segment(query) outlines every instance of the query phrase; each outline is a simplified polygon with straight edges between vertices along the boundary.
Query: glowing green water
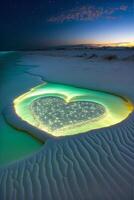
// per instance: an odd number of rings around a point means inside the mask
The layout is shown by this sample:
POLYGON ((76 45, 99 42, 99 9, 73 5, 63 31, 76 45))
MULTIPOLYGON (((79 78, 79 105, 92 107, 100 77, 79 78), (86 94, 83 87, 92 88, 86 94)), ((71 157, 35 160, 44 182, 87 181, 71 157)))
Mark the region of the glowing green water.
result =
POLYGON ((133 109, 133 105, 125 99, 118 96, 103 92, 95 91, 84 89, 77 88, 65 85, 58 84, 47 83, 34 88, 28 92, 14 100, 14 104, 15 110, 19 117, 20 117, 27 122, 32 125, 38 128, 55 136, 59 136, 72 135, 85 132, 91 130, 109 126, 116 124, 120 122, 126 118, 131 113, 133 109), (97 105, 95 109, 95 115, 90 115, 93 110, 89 109, 92 103, 92 106, 97 105), (50 102, 52 98, 55 98, 55 101, 50 102), (69 110, 72 114, 68 114, 69 110), (97 116, 96 113, 100 113, 101 113, 97 116), (85 109, 85 107, 86 106, 89 108, 85 109), (100 111, 103 110, 102 114, 100 111), (68 120, 68 115, 70 116, 68 120), (82 117, 84 114, 84 118, 82 117))
POLYGON ((23 158, 28 155, 31 154, 39 149, 42 145, 40 142, 26 133, 21 131, 18 131, 7 124, 3 121, 2 125, 1 123, 0 136, 0 165, 4 165, 9 163, 15 160, 17 160, 21 158, 23 158))
MULTIPOLYGON (((55 136, 61 136, 75 134, 85 132, 85 131, 95 129, 112 125, 117 123, 123 120, 132 112, 133 108, 132 104, 126 100, 120 97, 107 93, 77 88, 69 86, 59 84, 55 84, 47 83, 48 84, 43 84, 34 88, 28 92, 15 99, 14 104, 16 112, 22 119, 35 126, 55 136), (57 102, 51 102, 53 106, 49 107, 50 104, 47 105, 49 108, 49 112, 51 113, 51 108, 58 109, 58 116, 61 121, 64 117, 64 120, 59 123, 48 126, 50 123, 49 119, 52 121, 55 110, 52 113, 47 119, 48 123, 44 124, 44 121, 38 120, 34 115, 30 109, 30 106, 40 102, 43 97, 48 98, 47 104, 51 98, 61 99, 57 102), (66 115, 66 105, 68 109, 67 110, 69 116, 69 120, 66 115), (91 116, 90 112, 93 108, 95 112, 91 116), (82 111, 84 115, 87 111, 87 115, 85 115, 81 119, 81 115, 82 111), (64 116, 63 118, 61 114, 61 110, 64 111, 64 116), (72 118, 72 123, 70 123, 70 118, 72 118), (61 126, 61 122, 66 126, 61 126), (59 106, 54 108, 56 104, 59 106), (74 113, 76 110, 76 118, 74 113), (58 128, 54 127, 58 125, 58 128), (61 106, 63 108, 60 110, 61 106), (85 107, 88 106, 88 109, 85 107), (79 110, 79 114, 77 113, 79 110), (93 121, 91 120, 93 117, 93 121), (70 103, 71 107, 69 105, 70 103)), ((2 116, 0 116, 1 129, 0 133, 0 165, 6 164, 24 157, 38 150, 42 145, 39 141, 31 137, 28 133, 16 130, 7 124, 4 120, 2 116)), ((44 108, 39 106, 40 110, 43 110, 44 113, 48 111, 42 109, 44 108)), ((33 111, 37 111, 38 107, 34 106, 35 110, 33 111)), ((43 106, 44 101, 40 104, 43 106)), ((40 116, 42 118, 42 111, 40 116)))
MULTIPOLYGON (((42 147, 42 143, 28 134, 24 132, 17 130, 9 125, 4 119, 3 115, 2 114, 3 109, 10 103, 11 103, 11 100, 15 95, 18 92, 14 86, 16 85, 17 79, 20 80, 18 77, 20 73, 21 76, 23 73, 16 63, 16 59, 18 59, 18 53, 13 52, 9 51, 11 52, 0 52, 0 167, 10 163, 16 160, 24 158, 29 155, 38 150, 42 147)), ((27 81, 24 85, 21 84, 17 87, 21 89, 21 87, 25 88, 27 81)))

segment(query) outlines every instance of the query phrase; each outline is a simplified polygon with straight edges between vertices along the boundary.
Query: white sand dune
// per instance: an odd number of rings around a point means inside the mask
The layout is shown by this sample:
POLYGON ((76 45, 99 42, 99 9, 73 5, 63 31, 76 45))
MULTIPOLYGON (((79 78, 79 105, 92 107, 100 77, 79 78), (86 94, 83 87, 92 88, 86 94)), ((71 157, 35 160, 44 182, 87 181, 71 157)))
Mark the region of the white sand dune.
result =
POLYGON ((94 131, 88 134, 78 135, 74 137, 65 138, 57 140, 48 139, 44 146, 39 152, 28 158, 17 162, 1 170, 0 177, 1 199, 36 199, 75 199, 87 199, 120 200, 133 199, 133 191, 134 171, 133 167, 134 163, 134 147, 133 143, 134 139, 134 113, 129 118, 129 119, 117 126, 94 131))
MULTIPOLYGON (((78 54, 83 54, 77 50, 72 52, 72 56, 70 56, 71 52, 70 51, 58 52, 57 51, 44 53, 36 52, 29 55, 25 55, 22 59, 22 65, 34 65, 35 67, 27 71, 31 72, 31 77, 34 76, 40 77, 40 79, 47 80, 51 82, 62 83, 73 85, 79 87, 87 88, 111 92, 116 93, 120 95, 129 97, 130 99, 134 101, 133 84, 134 66, 134 62, 129 60, 130 61, 124 61, 124 59, 129 57, 133 57, 134 53, 134 50, 117 50, 110 52, 106 50, 102 50, 95 51, 97 55, 102 56, 111 55, 111 54, 121 58, 120 60, 113 60, 109 61, 103 60, 98 59, 98 58, 93 61, 86 59, 75 57, 78 54)), ((90 50, 92 52, 88 52, 88 56, 93 55, 91 54, 95 53, 90 50)))
MULTIPOLYGON (((134 198, 134 112, 127 119, 116 125, 106 128, 95 130, 88 133, 56 139, 47 139, 41 149, 32 155, 1 168, 0 171, 0 199, 5 200, 11 199, 16 200, 29 200, 33 199, 37 200, 71 200, 133 200, 134 198)), ((60 56, 55 52, 51 56, 48 51, 46 56, 43 52, 22 53, 18 61, 17 67, 8 67, 8 73, 6 72, 5 77, 9 77, 10 79, 6 86, 1 87, 1 94, 6 97, 2 101, 2 108, 11 103, 13 99, 44 80, 61 83, 69 84, 80 87, 102 90, 118 94, 129 98, 134 102, 134 65, 133 61, 120 60, 104 61, 97 60, 91 61, 88 59, 67 55, 63 52, 60 56)), ((134 52, 125 50, 123 52, 118 50, 117 56, 122 55, 126 57, 133 55, 134 52)), ((105 54, 105 50, 101 54, 105 54)), ((78 54, 78 49, 76 53, 78 54)))

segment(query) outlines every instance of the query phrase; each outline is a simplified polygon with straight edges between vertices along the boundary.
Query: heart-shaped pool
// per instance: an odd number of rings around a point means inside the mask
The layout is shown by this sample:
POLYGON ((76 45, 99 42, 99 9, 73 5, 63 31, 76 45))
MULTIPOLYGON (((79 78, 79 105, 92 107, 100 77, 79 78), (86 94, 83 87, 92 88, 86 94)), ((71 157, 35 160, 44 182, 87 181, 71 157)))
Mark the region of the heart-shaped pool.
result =
POLYGON ((104 127, 110 126, 120 122, 126 118, 132 112, 133 108, 132 104, 127 100, 121 97, 108 93, 97 91, 90 90, 86 89, 77 88, 70 86, 57 84, 47 83, 34 88, 28 92, 14 100, 14 105, 15 111, 20 118, 35 127, 45 132, 54 136, 61 136, 70 135, 87 132, 87 131, 104 127))
POLYGON ((100 104, 94 102, 86 101, 73 101, 66 103, 64 99, 57 97, 49 96, 51 97, 43 97, 33 101, 30 107, 32 115, 33 115, 35 120, 41 125, 37 125, 40 126, 46 126, 49 132, 57 131, 61 132, 62 131, 60 130, 65 131, 74 127, 75 126, 82 126, 85 124, 90 123, 90 121, 94 121, 99 119, 100 117, 104 117, 105 111, 106 113, 105 107, 100 104))

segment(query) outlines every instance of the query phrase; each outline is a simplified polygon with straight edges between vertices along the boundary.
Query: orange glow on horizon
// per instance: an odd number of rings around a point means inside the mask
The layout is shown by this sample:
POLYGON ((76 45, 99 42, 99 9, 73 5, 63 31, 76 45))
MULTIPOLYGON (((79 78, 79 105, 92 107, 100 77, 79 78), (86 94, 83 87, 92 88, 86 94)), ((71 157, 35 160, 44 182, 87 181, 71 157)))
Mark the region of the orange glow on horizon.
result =
POLYGON ((134 47, 134 41, 130 41, 124 42, 126 41, 118 42, 106 41, 102 42, 104 41, 101 42, 93 40, 84 40, 78 41, 78 40, 73 44, 77 45, 82 44, 89 45, 97 47, 104 47, 102 46, 111 47, 134 47))
MULTIPOLYGON (((120 42, 120 43, 100 43, 100 44, 98 44, 98 45, 100 45, 100 46, 110 46, 110 47, 134 47, 134 42, 120 42)), ((96 45, 97 45, 97 44, 96 45)))

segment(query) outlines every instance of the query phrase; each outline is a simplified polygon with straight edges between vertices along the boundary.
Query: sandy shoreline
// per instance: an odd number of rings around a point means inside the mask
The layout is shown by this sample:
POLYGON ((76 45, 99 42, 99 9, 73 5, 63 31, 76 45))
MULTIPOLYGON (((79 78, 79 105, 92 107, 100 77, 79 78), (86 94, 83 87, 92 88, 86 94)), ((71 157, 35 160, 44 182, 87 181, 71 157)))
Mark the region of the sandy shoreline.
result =
MULTIPOLYGON (((1 191, 0 196, 2 200, 12 199, 16 200, 23 199, 27 200, 32 199, 45 199, 49 200, 60 199, 73 199, 114 200, 129 200, 134 198, 133 184, 134 180, 134 112, 128 118, 121 123, 108 128, 92 131, 95 134, 82 134, 66 138, 62 138, 58 140, 52 139, 48 139, 44 146, 39 145, 36 152, 29 156, 29 152, 22 156, 23 159, 19 160, 0 169, 0 187, 1 191)), ((7 65, 8 70, 3 71, 3 76, 0 89, 1 91, 1 111, 12 102, 14 98, 26 92, 31 88, 42 83, 44 79, 54 82, 68 84, 80 87, 94 89, 111 92, 123 96, 127 97, 134 102, 134 89, 133 85, 134 65, 133 61, 113 60, 109 62, 105 61, 95 60, 90 61, 79 57, 45 55, 44 51, 40 56, 36 51, 31 53, 20 53, 20 56, 16 62, 16 66, 7 65)), ((116 56, 123 55, 129 56, 129 52, 125 53, 118 51, 116 56)))

